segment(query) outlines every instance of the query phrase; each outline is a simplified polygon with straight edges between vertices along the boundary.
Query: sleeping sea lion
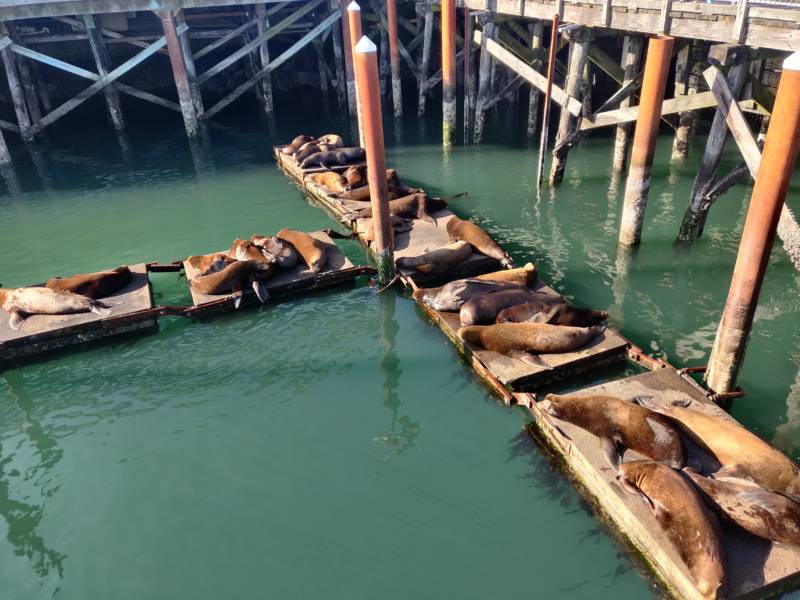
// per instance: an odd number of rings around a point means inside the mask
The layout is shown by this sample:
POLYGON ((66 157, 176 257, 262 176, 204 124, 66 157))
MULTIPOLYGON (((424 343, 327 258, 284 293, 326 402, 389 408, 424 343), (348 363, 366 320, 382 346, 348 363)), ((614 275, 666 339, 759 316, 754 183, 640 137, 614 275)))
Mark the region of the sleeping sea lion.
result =
POLYGON ((412 269, 421 273, 435 275, 443 275, 463 262, 472 254, 471 246, 465 242, 455 242, 432 251, 426 252, 420 255, 398 258, 395 262, 396 266, 401 269, 412 269))
POLYGON ((720 526, 714 514, 709 511, 693 487, 677 472, 668 466, 654 461, 632 461, 621 464, 617 478, 624 490, 642 497, 650 506, 657 520, 687 566, 703 598, 711 600, 716 598, 724 579, 724 557, 720 526))
POLYGON ((15 330, 19 330, 22 326, 25 319, 30 315, 58 315, 90 312, 103 316, 111 315, 111 307, 101 301, 67 291, 57 290, 44 287, 24 287, 22 288, 0 288, 0 307, 9 314, 9 326, 15 330))
POLYGON ((320 173, 315 173, 307 176, 308 179, 321 186, 332 193, 342 193, 347 191, 350 189, 348 184, 346 178, 339 174, 331 171, 320 173))
POLYGON ((221 253, 216 253, 211 255, 205 255, 191 256, 186 259, 188 263, 198 270, 198 275, 205 275, 219 271, 237 260, 221 253))
POLYGON ((252 260, 271 263, 276 262, 275 257, 270 254, 263 251, 262 247, 248 240, 237 238, 232 244, 227 254, 237 260, 252 260))
POLYGON ((281 268, 288 269, 293 268, 297 265, 298 259, 297 253, 290 244, 273 236, 263 236, 255 234, 249 240, 261 248, 263 253, 270 255, 274 258, 277 266, 281 268))
POLYGON ((477 276, 476 279, 485 279, 495 281, 513 282, 530 287, 534 285, 538 278, 537 269, 533 263, 526 263, 523 267, 510 269, 506 269, 477 276))
POLYGON ((708 450, 722 466, 717 476, 737 477, 752 480, 766 490, 786 495, 796 501, 800 501, 800 469, 790 458, 734 421, 724 418, 708 415, 686 407, 692 403, 689 399, 683 405, 655 403, 652 397, 639 397, 635 400, 647 408, 672 419, 678 423, 683 431, 700 447, 708 450))
POLYGON ((336 134, 326 134, 319 137, 318 142, 326 144, 332 147, 343 147, 344 145, 342 138, 336 134))
POLYGON ((297 162, 301 162, 308 157, 321 152, 327 152, 335 149, 334 147, 315 141, 314 142, 310 142, 300 147, 295 154, 294 157, 297 162))
POLYGON ((343 175, 350 189, 359 188, 367 185, 366 167, 362 166, 351 166, 344 171, 343 175))
POLYGON ((474 297, 491 292, 508 289, 524 289, 520 284, 471 278, 466 278, 450 282, 440 287, 432 288, 420 288, 414 291, 412 295, 416 301, 438 311, 458 311, 464 303, 474 297))
POLYGON ((759 537, 785 544, 800 545, 800 505, 785 496, 765 490, 751 481, 737 478, 709 478, 687 468, 684 472, 721 512, 738 525, 750 533, 759 537))
POLYGON ((357 147, 351 148, 343 148, 336 150, 318 152, 307 157, 300 163, 300 168, 304 169, 314 167, 345 166, 353 162, 359 162, 365 160, 365 152, 363 148, 357 147))
POLYGON ((514 305, 536 302, 544 302, 555 297, 548 292, 540 291, 533 291, 527 288, 516 288, 518 289, 501 290, 474 297, 462 305, 460 311, 460 321, 463 326, 470 325, 491 324, 495 322, 500 311, 514 305))
POLYGON ((664 462, 675 468, 681 469, 686 461, 686 455, 680 434, 676 428, 664 417, 634 403, 610 395, 566 395, 548 394, 540 405, 551 416, 573 424, 599 437, 606 460, 616 471, 622 462, 625 450, 633 450, 653 460, 664 462))
MULTIPOLYGON (((368 185, 362 187, 337 194, 337 197, 346 200, 365 202, 370 202, 371 197, 368 185)), ((405 196, 409 194, 418 193, 423 191, 416 188, 401 187, 390 185, 387 187, 388 193, 387 199, 391 201, 405 196)))
POLYGON ((131 273, 128 266, 123 265, 112 270, 108 270, 62 278, 58 277, 49 279, 46 283, 46 288, 65 291, 96 299, 108 296, 126 287, 131 282, 131 273))
MULTIPOLYGON (((388 201, 390 214, 409 219, 419 219, 427 222, 436 223, 431 214, 447 207, 447 203, 440 198, 432 198, 423 193, 417 193, 388 201)), ((358 218, 372 218, 372 207, 368 206, 355 213, 358 218)))
POLYGON ((497 315, 496 322, 534 322, 583 327, 599 324, 608 319, 608 313, 604 311, 578 308, 562 302, 553 303, 545 302, 533 302, 509 307, 504 309, 497 315))
POLYGON ((469 242, 477 251, 497 260, 505 267, 510 268, 513 264, 510 258, 502 248, 493 240, 489 234, 480 227, 472 222, 463 220, 454 216, 447 223, 447 231, 451 241, 463 240, 469 242))
POLYGON ((325 245, 320 241, 316 239, 304 232, 284 228, 276 234, 276 237, 290 244, 296 251, 312 272, 318 273, 325 267, 327 260, 327 253, 325 245))
POLYGON ((306 143, 314 140, 314 138, 310 136, 304 135, 300 135, 295 137, 290 144, 282 149, 281 152, 286 155, 294 155, 301 146, 306 143))
MULTIPOLYGON (((264 303, 269 297, 267 289, 263 282, 263 278, 271 276, 275 269, 275 264, 256 260, 236 260, 218 271, 203 275, 199 275, 189 280, 190 286, 198 292, 211 295, 222 294, 230 292, 241 293, 246 283, 250 283, 260 302, 264 303)), ((234 306, 239 309, 241 302, 241 294, 235 299, 234 306)))
POLYGON ((585 345, 606 329, 602 326, 586 328, 568 327, 534 323, 504 323, 484 326, 466 326, 459 329, 458 334, 466 343, 479 346, 532 364, 541 365, 533 354, 565 353, 572 351, 585 345))

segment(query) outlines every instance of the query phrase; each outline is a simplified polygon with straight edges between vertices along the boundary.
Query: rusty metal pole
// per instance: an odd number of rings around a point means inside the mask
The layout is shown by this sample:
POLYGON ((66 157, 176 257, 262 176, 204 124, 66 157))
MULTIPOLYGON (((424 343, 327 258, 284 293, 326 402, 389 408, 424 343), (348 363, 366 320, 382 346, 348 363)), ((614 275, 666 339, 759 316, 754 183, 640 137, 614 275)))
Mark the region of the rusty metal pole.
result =
POLYGON ((396 0, 387 0, 387 15, 389 42, 392 93, 394 116, 398 117, 402 116, 402 96, 400 72, 400 60, 398 36, 396 0))
POLYGON ((195 105, 193 99, 188 75, 180 41, 177 32, 174 14, 170 11, 159 11, 158 14, 161 20, 172 68, 180 105, 187 133, 192 138, 197 137, 200 132, 195 105))
MULTIPOLYGON (((344 55, 347 99, 350 114, 354 116, 357 115, 354 67, 353 50, 350 43, 351 35, 349 28, 349 19, 342 10, 341 27, 342 25, 342 40, 344 55)), ((341 4, 340 0, 333 0, 332 7, 341 8, 341 4)))
POLYGON ((667 36, 657 36, 649 40, 640 98, 639 110, 634 135, 629 172, 627 179, 619 238, 619 243, 625 246, 634 246, 639 244, 650 183, 652 163, 660 121, 661 109, 665 91, 674 39, 667 36))
POLYGON ((380 88, 377 58, 377 47, 365 36, 355 45, 354 52, 357 66, 358 90, 361 101, 365 139, 365 147, 367 162, 367 172, 373 218, 373 226, 375 238, 374 248, 380 284, 386 285, 392 278, 394 273, 393 246, 393 233, 389 212, 385 154, 381 109, 380 88))
MULTIPOLYGON (((352 52, 362 36, 361 10, 359 4, 353 0, 347 7, 347 14, 348 26, 350 38, 345 40, 345 44, 350 46, 352 52)), ((364 147, 365 143, 360 94, 358 90, 357 62, 353 61, 354 79, 354 88, 359 137, 359 146, 364 147)))
POLYGON ((751 197, 729 292, 711 355, 705 379, 708 386, 717 393, 732 392, 742 363, 776 230, 800 146, 800 52, 796 52, 785 59, 760 165, 751 197))
POLYGON ((456 132, 456 47, 456 13, 455 0, 442 0, 441 7, 441 43, 443 86, 443 142, 446 147, 453 144, 456 132))

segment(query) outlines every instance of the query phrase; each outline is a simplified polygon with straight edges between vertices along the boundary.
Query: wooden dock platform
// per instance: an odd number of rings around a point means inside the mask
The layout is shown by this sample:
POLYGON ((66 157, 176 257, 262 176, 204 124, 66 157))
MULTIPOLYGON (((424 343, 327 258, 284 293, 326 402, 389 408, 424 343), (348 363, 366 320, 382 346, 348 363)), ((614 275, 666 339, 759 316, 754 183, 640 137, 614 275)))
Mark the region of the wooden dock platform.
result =
POLYGON ((26 320, 20 330, 10 329, 6 313, 2 313, 0 320, 0 364, 20 360, 49 351, 124 334, 152 332, 157 328, 156 318, 149 312, 153 305, 146 264, 140 263, 130 266, 132 276, 129 285, 113 295, 102 300, 112 306, 111 316, 104 317, 93 313, 67 315, 31 315, 26 320))

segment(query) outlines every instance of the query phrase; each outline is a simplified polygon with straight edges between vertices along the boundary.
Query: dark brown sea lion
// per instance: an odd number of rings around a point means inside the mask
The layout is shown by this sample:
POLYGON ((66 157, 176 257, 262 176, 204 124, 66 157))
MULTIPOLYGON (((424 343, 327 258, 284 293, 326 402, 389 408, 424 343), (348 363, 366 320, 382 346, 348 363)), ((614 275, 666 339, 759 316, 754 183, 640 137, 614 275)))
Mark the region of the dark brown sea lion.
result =
POLYGON ((474 297, 491 292, 508 289, 525 289, 519 284, 511 282, 494 281, 471 278, 466 278, 450 282, 440 287, 432 288, 421 288, 414 291, 412 295, 416 301, 438 311, 458 311, 464 303, 474 297))
POLYGON ((297 253, 290 244, 273 236, 265 236, 254 234, 249 240, 261 248, 263 252, 273 257, 278 267, 285 269, 293 268, 297 265, 298 259, 297 253))
POLYGON ((686 455, 680 434, 676 428, 664 417, 634 403, 610 395, 566 395, 548 394, 540 405, 550 415, 586 430, 598 437, 607 461, 616 471, 622 461, 626 449, 633 450, 653 460, 664 462, 675 468, 681 469, 686 461, 686 455))
POLYGON ((686 407, 690 405, 691 401, 684 402, 684 406, 666 403, 655 402, 653 398, 640 397, 635 400, 647 408, 675 420, 686 434, 700 447, 708 450, 722 466, 717 476, 737 477, 752 480, 766 490, 786 495, 796 501, 800 501, 800 469, 790 458, 734 421, 725 418, 708 415, 686 407))
POLYGON ((465 242, 455 242, 439 248, 416 256, 403 257, 399 258, 395 261, 396 266, 401 269, 412 269, 418 272, 427 274, 436 275, 445 274, 469 258, 472 253, 471 246, 465 242))
MULTIPOLYGON (((416 193, 389 201, 389 213, 407 219, 418 219, 433 223, 435 223, 432 214, 447 207, 447 203, 440 198, 432 198, 423 193, 416 193)), ((362 218, 372 218, 372 206, 367 206, 356 213, 357 217, 362 218)))
POLYGON ((318 274, 325 267, 327 260, 327 251, 325 246, 322 242, 303 232, 284 228, 276 234, 276 237, 292 245, 309 269, 318 274))
POLYGON ((497 316, 496 322, 500 323, 505 322, 534 322, 583 327, 599 324, 608 319, 608 313, 604 311, 578 308, 562 302, 535 302, 508 307, 502 310, 497 316))
POLYGON ((751 481, 737 478, 724 478, 720 479, 705 477, 687 468, 684 472, 721 512, 738 525, 750 533, 759 537, 785 544, 800 545, 800 505, 785 496, 765 490, 751 481))
POLYGON ((709 511, 696 491, 680 474, 665 464, 652 461, 633 461, 620 464, 618 480, 626 491, 641 496, 650 506, 657 520, 687 566, 703 599, 715 599, 724 580, 724 554, 719 523, 716 517, 709 511))
POLYGON ((331 193, 342 193, 347 191, 350 189, 346 179, 341 175, 332 171, 327 171, 327 172, 311 174, 306 178, 323 187, 331 193))
POLYGON ((200 255, 187 257, 186 261, 198 271, 198 275, 205 275, 219 271, 237 260, 227 255, 219 253, 208 255, 200 255))
POLYGON ((126 287, 131 282, 131 273, 128 266, 123 265, 112 270, 107 270, 93 273, 76 275, 64 278, 50 278, 46 283, 46 288, 65 291, 96 299, 108 296, 126 287))
POLYGON ((16 331, 21 328, 25 319, 31 315, 58 315, 91 312, 103 316, 108 316, 111 312, 111 306, 92 298, 66 291, 52 289, 45 287, 25 287, 21 288, 0 288, 0 307, 9 314, 9 326, 16 331))
POLYGON ((351 166, 344 171, 343 176, 347 182, 348 186, 352 189, 359 188, 367 185, 366 167, 362 166, 351 166))
MULTIPOLYGON (((495 281, 500 281, 516 283, 530 287, 534 285, 538 278, 538 273, 534 263, 526 263, 523 267, 510 269, 506 269, 477 276, 476 279, 485 279, 495 281)), ((552 297, 557 298, 557 296, 552 297)))
POLYGON ((511 306, 520 304, 545 301, 554 297, 547 292, 532 291, 526 288, 516 288, 518 289, 501 290, 474 297, 463 304, 460 310, 460 321, 463 326, 471 325, 490 324, 495 322, 500 311, 511 306))
POLYGON ((465 342, 540 366, 540 361, 533 354, 565 353, 572 351, 585 345, 606 329, 601 326, 586 328, 568 327, 534 323, 504 323, 484 326, 467 326, 459 329, 458 334, 465 342))
POLYGON ((336 150, 318 152, 307 157, 301 162, 300 167, 304 169, 314 167, 346 166, 351 163, 365 160, 365 152, 363 148, 357 147, 352 148, 343 148, 336 150))
MULTIPOLYGON (((250 283, 258 298, 263 303, 268 299, 269 295, 263 280, 275 273, 275 264, 254 260, 236 260, 218 271, 203 275, 199 275, 189 280, 190 286, 199 293, 214 295, 232 292, 237 293, 242 291, 246 283, 250 283)), ((235 299, 234 306, 238 308, 241 302, 241 294, 235 299)))
POLYGON ((461 240, 469 242, 477 251, 499 261, 503 266, 508 268, 513 265, 512 261, 505 251, 493 240, 489 234, 480 227, 472 222, 463 220, 454 216, 447 222, 447 231, 451 241, 461 240))
POLYGON ((300 135, 295 137, 290 144, 282 149, 281 152, 286 155, 294 155, 301 146, 306 143, 314 140, 314 138, 310 136, 304 135, 300 135))
POLYGON ((297 162, 301 162, 308 157, 318 153, 331 151, 336 149, 336 147, 316 141, 310 142, 298 149, 294 156, 297 162))

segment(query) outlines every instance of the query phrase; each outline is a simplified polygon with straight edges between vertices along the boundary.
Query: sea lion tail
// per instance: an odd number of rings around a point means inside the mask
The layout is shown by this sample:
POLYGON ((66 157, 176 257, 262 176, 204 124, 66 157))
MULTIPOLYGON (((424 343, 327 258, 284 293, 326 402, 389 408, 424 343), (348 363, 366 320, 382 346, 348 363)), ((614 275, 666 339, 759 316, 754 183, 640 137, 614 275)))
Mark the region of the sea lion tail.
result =
POLYGON ((95 300, 90 303, 90 311, 101 316, 109 316, 111 313, 111 306, 107 304, 100 301, 95 300))

